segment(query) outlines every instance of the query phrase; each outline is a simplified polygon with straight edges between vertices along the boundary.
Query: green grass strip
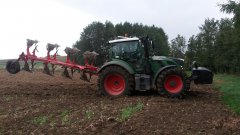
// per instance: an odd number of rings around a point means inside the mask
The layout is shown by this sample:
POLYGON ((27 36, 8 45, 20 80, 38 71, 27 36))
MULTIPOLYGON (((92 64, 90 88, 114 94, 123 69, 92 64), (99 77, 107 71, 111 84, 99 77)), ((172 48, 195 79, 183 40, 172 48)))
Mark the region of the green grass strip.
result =
POLYGON ((218 88, 222 93, 223 94, 222 99, 231 109, 239 115, 240 115, 240 76, 234 75, 220 74, 216 74, 214 78, 214 86, 218 88))
POLYGON ((127 120, 128 119, 133 116, 136 112, 141 111, 143 108, 143 103, 139 102, 135 105, 132 105, 125 107, 121 109, 121 118, 119 118, 123 121, 127 120))

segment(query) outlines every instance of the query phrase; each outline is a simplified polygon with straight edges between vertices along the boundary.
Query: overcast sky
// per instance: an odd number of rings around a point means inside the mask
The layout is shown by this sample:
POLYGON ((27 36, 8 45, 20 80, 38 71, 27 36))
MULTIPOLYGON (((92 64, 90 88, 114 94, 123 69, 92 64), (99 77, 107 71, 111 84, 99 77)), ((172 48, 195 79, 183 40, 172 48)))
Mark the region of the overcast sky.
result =
POLYGON ((118 0, 120 1, 114 0, 0 0, 0 59, 15 58, 23 51, 25 51, 27 38, 39 40, 39 56, 46 56, 46 43, 57 43, 61 45, 60 52, 61 55, 65 55, 63 51, 67 45, 70 47, 79 39, 80 34, 87 25, 94 21, 99 21, 104 23, 107 20, 113 22, 114 24, 127 21, 133 23, 137 22, 146 25, 154 25, 163 28, 170 40, 174 38, 179 34, 184 36, 187 38, 192 35, 197 34, 199 31, 198 27, 204 23, 205 18, 214 18, 218 19, 228 17, 230 16, 219 12, 218 4, 226 2, 226 0, 118 0))

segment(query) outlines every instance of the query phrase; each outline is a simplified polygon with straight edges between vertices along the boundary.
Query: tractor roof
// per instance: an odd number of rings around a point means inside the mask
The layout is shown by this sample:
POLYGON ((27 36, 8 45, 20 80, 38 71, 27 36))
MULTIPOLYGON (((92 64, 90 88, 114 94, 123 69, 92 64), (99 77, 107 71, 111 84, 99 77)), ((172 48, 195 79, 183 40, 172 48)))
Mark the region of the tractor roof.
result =
POLYGON ((169 60, 169 58, 165 56, 152 56, 152 59, 155 60, 169 60))
POLYGON ((130 38, 124 37, 124 38, 112 40, 109 41, 109 43, 114 43, 121 42, 134 41, 139 41, 140 39, 136 37, 130 38))
POLYGON ((163 56, 152 56, 152 59, 155 60, 164 60, 168 59, 175 60, 179 60, 184 62, 184 59, 180 58, 171 57, 163 56))

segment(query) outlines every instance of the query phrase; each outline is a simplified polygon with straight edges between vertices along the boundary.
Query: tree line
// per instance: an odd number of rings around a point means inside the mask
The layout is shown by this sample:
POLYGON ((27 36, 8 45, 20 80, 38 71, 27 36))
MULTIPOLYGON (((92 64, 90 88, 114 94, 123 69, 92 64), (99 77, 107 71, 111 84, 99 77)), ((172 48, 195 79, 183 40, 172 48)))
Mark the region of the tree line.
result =
POLYGON ((196 35, 192 35, 188 40, 183 36, 179 35, 175 38, 168 42, 168 37, 164 31, 161 27, 151 26, 144 25, 140 23, 131 23, 127 22, 123 23, 119 23, 115 25, 111 22, 107 21, 104 23, 98 22, 94 22, 85 27, 83 31, 80 36, 80 39, 73 45, 83 51, 89 50, 98 52, 99 56, 97 61, 97 65, 102 65, 107 58, 109 46, 107 43, 107 41, 114 39, 118 36, 123 36, 126 34, 129 36, 135 36, 140 37, 148 35, 154 42, 155 46, 154 55, 167 56, 177 57, 180 58, 184 58, 186 64, 188 68, 193 61, 197 61, 199 65, 204 66, 210 68, 213 72, 240 73, 240 3, 232 0, 230 0, 225 4, 220 4, 220 11, 230 14, 233 14, 233 18, 226 18, 218 20, 211 18, 207 18, 204 22, 199 28, 200 32, 196 35))
MULTIPOLYGON (((203 24, 199 27, 200 32, 196 35, 191 36, 188 41, 183 47, 187 47, 187 51, 183 54, 186 61, 187 65, 190 65, 192 61, 196 60, 200 64, 198 65, 204 66, 210 68, 213 72, 230 73, 240 73, 240 3, 235 1, 230 0, 225 4, 220 4, 220 11, 222 12, 234 14, 232 19, 226 18, 218 20, 213 18, 211 19, 206 19, 203 24)), ((178 41, 183 36, 178 36, 172 41, 178 41)), ((176 44, 183 44, 181 41, 176 44)), ((185 40, 184 38, 181 40, 185 40)))
POLYGON ((108 54, 108 50, 110 47, 108 43, 107 42, 114 39, 118 36, 123 36, 127 35, 129 37, 141 37, 146 36, 148 35, 154 42, 155 50, 154 48, 153 53, 156 55, 163 55, 168 56, 169 54, 169 49, 168 38, 163 29, 159 27, 153 26, 155 25, 151 26, 144 25, 140 23, 128 23, 130 22, 120 23, 115 25, 111 22, 109 21, 104 22, 106 23, 97 22, 93 22, 86 27, 84 29, 80 36, 80 38, 73 46, 78 48, 79 49, 84 52, 84 51, 88 50, 89 51, 94 51, 100 54, 97 58, 96 63, 98 65, 102 65, 107 58, 108 54))

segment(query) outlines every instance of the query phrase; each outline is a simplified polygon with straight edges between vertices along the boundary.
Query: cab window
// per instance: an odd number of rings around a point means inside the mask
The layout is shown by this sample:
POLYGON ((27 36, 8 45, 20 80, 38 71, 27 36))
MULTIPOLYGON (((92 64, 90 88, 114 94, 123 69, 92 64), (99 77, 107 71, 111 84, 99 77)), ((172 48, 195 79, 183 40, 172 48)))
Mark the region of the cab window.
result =
POLYGON ((112 50, 112 57, 115 58, 120 58, 131 57, 133 54, 138 52, 139 48, 138 45, 139 47, 139 42, 137 41, 132 41, 130 42, 125 42, 113 43, 112 50))

